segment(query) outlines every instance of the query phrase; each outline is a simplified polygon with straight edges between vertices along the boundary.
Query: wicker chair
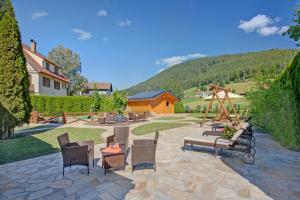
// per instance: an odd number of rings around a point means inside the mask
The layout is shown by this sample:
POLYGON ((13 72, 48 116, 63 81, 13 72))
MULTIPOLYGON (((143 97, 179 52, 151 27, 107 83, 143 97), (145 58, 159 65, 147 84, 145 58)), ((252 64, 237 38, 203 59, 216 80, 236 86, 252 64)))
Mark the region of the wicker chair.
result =
POLYGON ((110 136, 107 137, 107 146, 108 148, 109 144, 114 142, 119 143, 120 147, 121 147, 123 152, 124 152, 126 156, 129 149, 128 143, 129 131, 129 127, 127 126, 122 126, 118 127, 114 127, 114 134, 110 136))
POLYGON ((73 142, 71 143, 68 136, 68 132, 63 134, 57 137, 61 150, 63 158, 63 176, 64 174, 64 168, 66 167, 70 167, 73 165, 80 165, 87 166, 87 171, 89 175, 89 166, 91 161, 93 161, 93 167, 94 165, 94 143, 93 141, 73 142))
POLYGON ((128 114, 128 120, 132 120, 135 121, 136 119, 136 117, 134 113, 130 112, 128 114))
POLYGON ((158 139, 159 135, 159 131, 156 131, 155 137, 153 141, 153 139, 145 139, 133 140, 133 143, 131 151, 132 151, 132 160, 131 158, 132 166, 132 173, 133 171, 135 166, 139 164, 152 164, 154 171, 156 171, 156 163, 155 156, 158 139))
POLYGON ((106 120, 105 118, 106 123, 111 124, 115 124, 116 122, 115 115, 110 113, 109 112, 106 116, 106 120))

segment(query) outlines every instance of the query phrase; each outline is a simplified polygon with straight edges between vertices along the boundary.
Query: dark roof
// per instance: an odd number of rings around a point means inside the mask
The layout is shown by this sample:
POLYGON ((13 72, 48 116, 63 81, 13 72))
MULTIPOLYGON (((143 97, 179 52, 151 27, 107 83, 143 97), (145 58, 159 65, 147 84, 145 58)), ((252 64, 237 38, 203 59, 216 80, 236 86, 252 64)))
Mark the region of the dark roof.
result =
POLYGON ((93 90, 93 89, 104 90, 108 90, 112 89, 112 83, 98 82, 89 82, 87 86, 89 90, 90 89, 93 90))
POLYGON ((151 91, 141 92, 136 94, 132 96, 128 96, 128 100, 132 100, 145 99, 151 99, 160 95, 165 92, 167 91, 164 90, 161 90, 157 91, 151 91))

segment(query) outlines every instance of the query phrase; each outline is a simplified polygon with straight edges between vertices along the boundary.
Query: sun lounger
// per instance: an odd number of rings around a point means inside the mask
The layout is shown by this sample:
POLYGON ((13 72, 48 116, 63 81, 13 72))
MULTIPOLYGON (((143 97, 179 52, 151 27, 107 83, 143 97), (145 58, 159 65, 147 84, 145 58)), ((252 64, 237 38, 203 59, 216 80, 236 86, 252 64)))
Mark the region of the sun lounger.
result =
POLYGON ((225 150, 235 151, 243 153, 243 161, 248 164, 252 164, 255 160, 254 156, 256 152, 254 148, 250 146, 252 145, 250 144, 241 144, 239 141, 240 137, 243 135, 244 129, 239 129, 233 136, 230 140, 222 138, 223 137, 209 137, 195 138, 185 137, 184 140, 184 149, 188 143, 189 144, 190 144, 193 149, 193 145, 198 145, 200 146, 214 148, 217 155, 218 149, 225 150))

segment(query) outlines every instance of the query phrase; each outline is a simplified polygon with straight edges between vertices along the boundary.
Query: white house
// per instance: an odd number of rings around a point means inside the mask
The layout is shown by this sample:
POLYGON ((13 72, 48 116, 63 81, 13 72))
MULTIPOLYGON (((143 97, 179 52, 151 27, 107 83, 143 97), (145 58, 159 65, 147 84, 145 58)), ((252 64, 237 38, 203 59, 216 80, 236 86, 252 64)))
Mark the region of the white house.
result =
POLYGON ((67 86, 70 82, 63 73, 62 68, 48 58, 37 52, 36 48, 38 44, 33 40, 31 40, 31 45, 30 47, 24 44, 23 45, 23 50, 26 60, 26 66, 29 74, 30 80, 30 92, 37 95, 58 96, 67 96, 67 86))

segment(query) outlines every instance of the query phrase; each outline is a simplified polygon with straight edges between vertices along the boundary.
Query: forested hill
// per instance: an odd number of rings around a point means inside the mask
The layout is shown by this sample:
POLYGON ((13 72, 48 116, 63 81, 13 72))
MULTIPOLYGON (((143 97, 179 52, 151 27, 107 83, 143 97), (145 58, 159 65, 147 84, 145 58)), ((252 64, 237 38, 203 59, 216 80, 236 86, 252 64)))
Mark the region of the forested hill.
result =
POLYGON ((298 51, 294 49, 273 49, 271 50, 245 53, 202 58, 185 62, 180 64, 175 65, 167 69, 147 80, 127 89, 128 94, 131 95, 138 92, 148 90, 155 90, 163 88, 168 88, 168 84, 174 84, 179 85, 182 89, 186 89, 197 86, 206 85, 210 83, 228 83, 231 81, 236 81, 236 82, 253 77, 259 73, 279 73, 293 58, 298 51))

